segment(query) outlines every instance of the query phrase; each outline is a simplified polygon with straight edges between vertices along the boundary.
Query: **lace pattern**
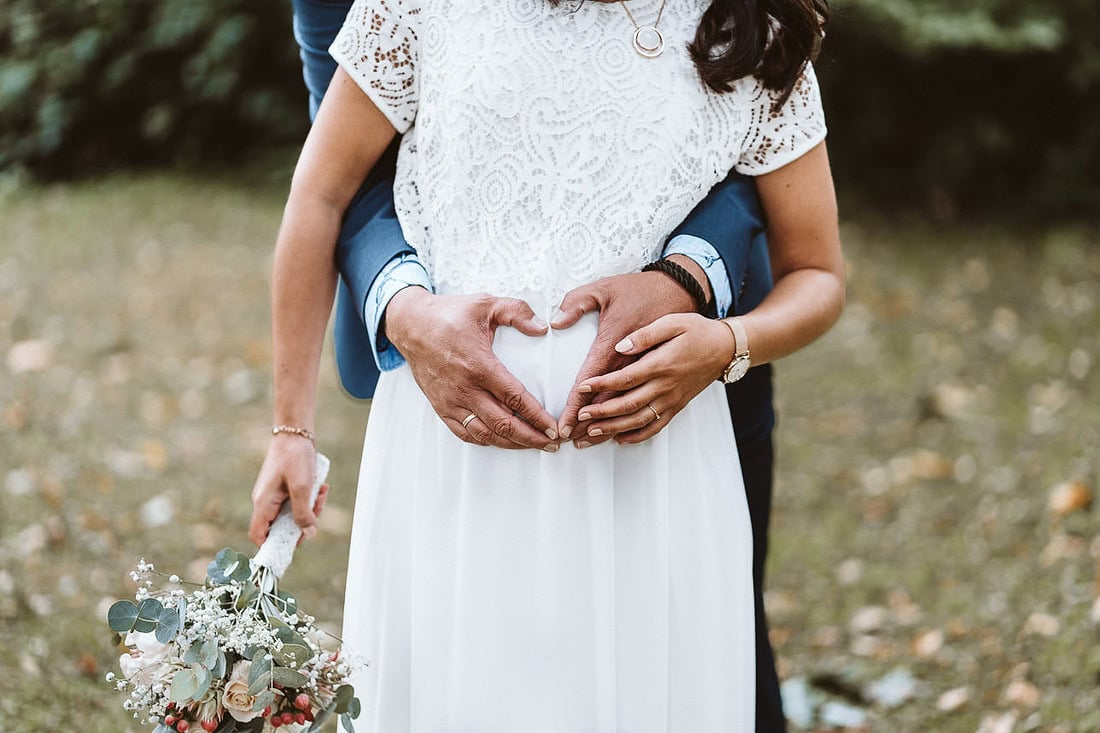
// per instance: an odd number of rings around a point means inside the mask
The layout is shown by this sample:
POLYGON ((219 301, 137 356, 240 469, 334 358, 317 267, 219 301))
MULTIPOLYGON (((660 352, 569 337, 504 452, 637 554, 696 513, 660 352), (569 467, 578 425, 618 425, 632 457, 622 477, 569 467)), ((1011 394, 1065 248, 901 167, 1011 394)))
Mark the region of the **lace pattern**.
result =
MULTIPOLYGON (((687 50, 708 0, 669 2, 660 21, 667 48, 657 59, 644 59, 631 48, 633 25, 618 3, 550 4, 544 0, 357 0, 332 50, 333 56, 390 118, 408 126, 398 161, 395 202, 402 228, 441 292, 480 292, 525 297, 541 293, 544 305, 555 306, 569 289, 605 276, 634 271, 659 254, 666 237, 732 168, 755 174, 772 170, 802 155, 826 135, 815 76, 809 66, 784 108, 772 115, 773 95, 754 79, 743 79, 727 94, 717 95, 701 84, 687 50)), ((631 0, 635 18, 656 17, 661 0, 631 0)))
POLYGON ((417 97, 414 71, 417 65, 418 37, 416 23, 420 10, 416 2, 409 0, 368 0, 354 3, 330 51, 333 56, 387 117, 399 133, 405 133, 416 117, 417 97))

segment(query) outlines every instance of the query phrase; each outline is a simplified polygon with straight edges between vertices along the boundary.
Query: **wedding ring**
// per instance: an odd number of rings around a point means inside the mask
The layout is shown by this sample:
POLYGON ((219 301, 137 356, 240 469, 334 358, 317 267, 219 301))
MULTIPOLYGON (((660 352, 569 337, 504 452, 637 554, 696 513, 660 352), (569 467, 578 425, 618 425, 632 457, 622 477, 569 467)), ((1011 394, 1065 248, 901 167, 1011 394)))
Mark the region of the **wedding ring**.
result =
POLYGON ((659 421, 661 418, 660 414, 656 411, 652 404, 647 404, 647 407, 653 412, 656 421, 659 421))
POLYGON ((474 420, 478 418, 476 414, 472 413, 466 417, 462 422, 463 428, 467 428, 470 423, 474 420))

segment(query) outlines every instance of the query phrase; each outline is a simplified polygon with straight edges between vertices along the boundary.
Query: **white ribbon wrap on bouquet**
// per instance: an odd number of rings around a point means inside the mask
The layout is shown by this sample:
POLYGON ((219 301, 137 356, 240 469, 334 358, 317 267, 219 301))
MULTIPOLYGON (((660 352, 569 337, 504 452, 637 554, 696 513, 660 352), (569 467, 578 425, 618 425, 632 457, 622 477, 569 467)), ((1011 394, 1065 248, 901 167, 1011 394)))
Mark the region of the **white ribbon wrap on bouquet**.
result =
MULTIPOLYGON (((295 521, 289 498, 283 504, 278 515, 270 527, 268 536, 252 560, 253 568, 266 567, 277 577, 281 577, 289 566, 302 531, 295 521)), ((315 476, 310 496, 310 507, 315 503, 321 486, 327 477, 331 461, 319 451, 316 455, 315 476)))

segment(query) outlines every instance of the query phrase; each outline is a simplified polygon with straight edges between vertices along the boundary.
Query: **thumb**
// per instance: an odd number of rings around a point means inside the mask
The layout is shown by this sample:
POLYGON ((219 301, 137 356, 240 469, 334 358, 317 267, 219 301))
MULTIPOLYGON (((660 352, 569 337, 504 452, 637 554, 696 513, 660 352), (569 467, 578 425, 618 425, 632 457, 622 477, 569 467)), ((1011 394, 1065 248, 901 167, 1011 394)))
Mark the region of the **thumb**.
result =
POLYGON ((489 318, 493 325, 505 325, 510 326, 529 336, 540 336, 545 334, 547 330, 547 324, 536 316, 530 305, 524 300, 513 298, 497 298, 489 318))
POLYGON ((559 307, 559 312, 551 321, 551 326, 556 329, 563 329, 571 327, 586 313, 600 310, 600 303, 595 290, 591 285, 584 285, 573 290, 566 294, 559 307))
POLYGON ((670 314, 661 317, 652 323, 629 334, 615 345, 615 351, 624 355, 638 355, 681 334, 688 328, 691 315, 685 314, 670 314))

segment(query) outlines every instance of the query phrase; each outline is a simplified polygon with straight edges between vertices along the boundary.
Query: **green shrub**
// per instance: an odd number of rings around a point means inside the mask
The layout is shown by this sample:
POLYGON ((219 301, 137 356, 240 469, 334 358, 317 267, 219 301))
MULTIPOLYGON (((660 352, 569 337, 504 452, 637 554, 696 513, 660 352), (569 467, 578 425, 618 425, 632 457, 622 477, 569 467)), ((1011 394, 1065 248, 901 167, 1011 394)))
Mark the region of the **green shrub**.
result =
POLYGON ((81 175, 123 165, 154 164, 180 160, 219 160, 261 146, 292 139, 306 128, 305 96, 290 26, 290 9, 287 0, 3 0, 0 15, 0 168, 18 164, 46 177, 81 175))
POLYGON ((1096 0, 968 0, 837 0, 820 67, 830 125, 830 147, 839 181, 853 184, 877 203, 927 206, 946 214, 975 211, 1086 215, 1100 208, 1100 13, 1096 0))

